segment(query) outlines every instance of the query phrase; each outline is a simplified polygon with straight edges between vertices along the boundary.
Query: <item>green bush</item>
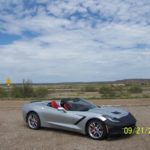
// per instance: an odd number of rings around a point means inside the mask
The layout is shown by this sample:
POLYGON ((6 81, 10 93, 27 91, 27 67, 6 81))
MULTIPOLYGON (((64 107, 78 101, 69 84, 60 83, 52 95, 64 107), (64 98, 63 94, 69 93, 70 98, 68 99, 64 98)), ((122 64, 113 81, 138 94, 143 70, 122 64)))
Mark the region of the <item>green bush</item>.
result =
POLYGON ((43 87, 39 87, 35 89, 33 88, 32 83, 32 82, 28 80, 26 81, 24 80, 22 84, 17 86, 12 87, 11 92, 11 96, 17 98, 27 98, 34 97, 38 98, 39 96, 39 98, 46 97, 48 94, 48 89, 43 87))
POLYGON ((19 98, 23 98, 23 88, 20 86, 14 86, 13 88, 12 86, 11 95, 12 97, 19 98))
POLYGON ((24 98, 29 97, 33 97, 34 93, 33 86, 32 87, 32 82, 28 80, 26 82, 24 79, 22 87, 23 91, 23 97, 26 97, 24 98))
POLYGON ((131 93, 142 93, 142 91, 143 91, 141 87, 137 86, 133 85, 135 86, 132 86, 127 90, 131 93))
POLYGON ((47 96, 49 92, 47 88, 41 87, 40 87, 34 90, 34 97, 40 97, 38 98, 46 97, 47 96))
POLYGON ((33 97, 34 93, 33 86, 32 88, 32 84, 28 79, 26 82, 24 79, 22 85, 16 86, 15 86, 12 88, 11 93, 12 97, 19 98, 26 98, 33 97))
POLYGON ((115 91, 112 87, 108 86, 104 86, 99 89, 99 93, 102 94, 102 98, 114 98, 116 96, 116 92, 115 91))
POLYGON ((8 91, 4 88, 0 87, 0 98, 8 97, 8 91))
POLYGON ((90 85, 86 86, 83 90, 85 92, 93 92, 97 91, 95 87, 93 86, 88 86, 90 85))

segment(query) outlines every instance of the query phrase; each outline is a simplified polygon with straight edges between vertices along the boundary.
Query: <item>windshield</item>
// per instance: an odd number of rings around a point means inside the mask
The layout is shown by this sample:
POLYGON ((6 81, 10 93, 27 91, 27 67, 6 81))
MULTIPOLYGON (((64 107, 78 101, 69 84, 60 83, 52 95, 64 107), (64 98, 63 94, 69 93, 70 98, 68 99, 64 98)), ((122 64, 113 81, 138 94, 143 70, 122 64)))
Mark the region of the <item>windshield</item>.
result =
POLYGON ((61 103, 62 107, 67 108, 65 106, 67 105, 68 106, 67 109, 71 111, 89 111, 87 110, 92 109, 96 107, 97 106, 83 99, 75 98, 77 99, 73 99, 61 100, 61 103))

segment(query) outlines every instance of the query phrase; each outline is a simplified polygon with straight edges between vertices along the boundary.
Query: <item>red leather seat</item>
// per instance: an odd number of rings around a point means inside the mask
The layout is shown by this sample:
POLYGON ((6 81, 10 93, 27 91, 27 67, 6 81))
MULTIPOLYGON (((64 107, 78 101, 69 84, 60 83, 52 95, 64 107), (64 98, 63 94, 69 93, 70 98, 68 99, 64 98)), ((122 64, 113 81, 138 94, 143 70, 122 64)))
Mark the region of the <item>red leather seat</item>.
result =
POLYGON ((55 108, 56 109, 59 107, 61 107, 56 103, 57 102, 53 100, 52 102, 51 100, 51 107, 55 108))
POLYGON ((70 104, 66 103, 65 102, 64 107, 67 111, 68 110, 71 108, 70 104))

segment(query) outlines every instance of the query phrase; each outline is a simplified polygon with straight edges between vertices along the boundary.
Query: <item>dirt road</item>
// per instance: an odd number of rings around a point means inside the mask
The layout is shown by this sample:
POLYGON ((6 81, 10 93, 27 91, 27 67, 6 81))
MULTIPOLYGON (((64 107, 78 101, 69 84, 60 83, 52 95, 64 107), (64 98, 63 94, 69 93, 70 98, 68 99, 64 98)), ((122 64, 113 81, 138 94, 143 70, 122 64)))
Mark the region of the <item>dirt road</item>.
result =
MULTIPOLYGON (((27 102, 18 102, 14 101, 13 103, 7 101, 5 102, 0 102, 0 150, 101 150, 99 149, 106 150, 134 150, 132 149, 141 150, 149 150, 149 147, 150 135, 135 135, 128 137, 122 137, 124 136, 118 137, 108 138, 108 139, 101 141, 97 141, 90 139, 85 136, 79 134, 67 132, 65 131, 60 131, 48 129, 43 129, 36 131, 27 128, 23 121, 21 112, 20 108, 22 104, 27 102)), ((150 127, 150 116, 149 118, 150 110, 150 105, 144 106, 123 106, 134 114, 138 121, 138 126, 141 127, 150 127)), ((102 104, 100 102, 94 101, 98 104, 102 104)))

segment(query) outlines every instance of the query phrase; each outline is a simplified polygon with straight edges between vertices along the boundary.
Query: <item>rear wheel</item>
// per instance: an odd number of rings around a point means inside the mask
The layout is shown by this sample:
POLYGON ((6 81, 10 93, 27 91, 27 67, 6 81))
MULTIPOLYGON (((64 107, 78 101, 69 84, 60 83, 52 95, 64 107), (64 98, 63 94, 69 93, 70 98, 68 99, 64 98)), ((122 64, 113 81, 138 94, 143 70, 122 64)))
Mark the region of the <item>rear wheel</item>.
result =
POLYGON ((37 113, 33 112, 29 113, 29 115, 27 117, 27 123, 29 128, 34 129, 35 129, 35 130, 40 128, 40 119, 37 113))
POLYGON ((94 119, 90 121, 87 125, 87 132, 89 136, 93 139, 97 140, 101 140, 105 138, 107 133, 106 130, 106 128, 103 122, 97 119, 94 119))

